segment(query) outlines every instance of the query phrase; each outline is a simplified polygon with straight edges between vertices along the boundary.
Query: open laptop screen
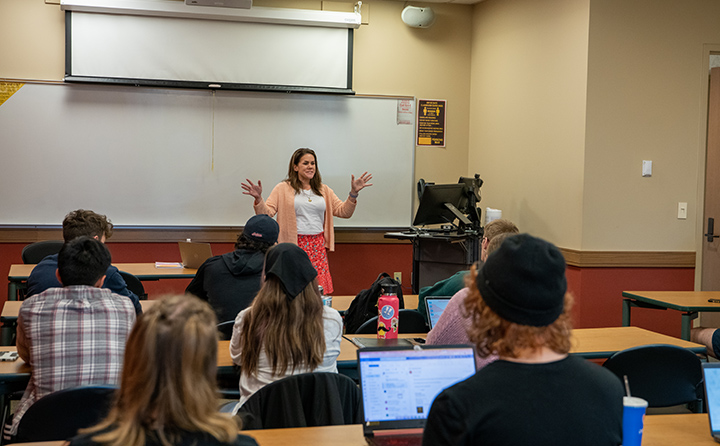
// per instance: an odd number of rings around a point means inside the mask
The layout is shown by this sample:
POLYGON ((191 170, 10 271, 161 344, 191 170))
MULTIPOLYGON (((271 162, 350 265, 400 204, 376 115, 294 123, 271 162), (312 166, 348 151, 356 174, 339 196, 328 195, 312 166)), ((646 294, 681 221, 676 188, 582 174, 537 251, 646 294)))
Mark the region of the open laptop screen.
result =
POLYGON ((425 298, 426 310, 427 312, 430 329, 434 328, 441 315, 445 309, 451 297, 449 296, 430 296, 425 298))
POLYGON ((704 376, 704 381, 706 393, 707 406, 711 430, 714 436, 720 434, 720 362, 710 362, 706 363, 702 363, 704 376))
POLYGON ((358 349, 358 363, 363 404, 365 425, 375 425, 380 428, 423 427, 431 405, 437 395, 446 388, 473 375, 476 371, 473 347, 468 346, 417 346, 413 348, 391 347, 358 349))

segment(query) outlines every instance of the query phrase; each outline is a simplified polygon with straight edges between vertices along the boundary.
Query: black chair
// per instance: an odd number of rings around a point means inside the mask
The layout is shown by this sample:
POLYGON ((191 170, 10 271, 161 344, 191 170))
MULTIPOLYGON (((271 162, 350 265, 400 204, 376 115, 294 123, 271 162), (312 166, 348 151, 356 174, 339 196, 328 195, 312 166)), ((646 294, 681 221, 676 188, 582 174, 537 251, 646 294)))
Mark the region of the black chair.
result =
POLYGON ((604 363, 604 367, 610 370, 622 380, 627 376, 631 394, 644 399, 648 401, 648 407, 667 407, 685 404, 694 412, 704 412, 704 399, 703 378, 701 362, 697 355, 686 349, 677 346, 667 345, 647 345, 628 349, 615 353, 604 363))
MULTIPOLYGON (((425 320, 422 314, 416 310, 412 309, 399 309, 399 320, 398 333, 427 333, 429 329, 425 320)), ((376 316, 361 325, 356 332, 356 334, 372 334, 377 332, 377 323, 378 317, 376 316)))
POLYGON ((37 264, 44 258, 49 255, 58 254, 64 243, 62 240, 49 240, 43 241, 35 242, 25 246, 21 253, 22 260, 24 264, 37 264))
POLYGON ((231 320, 229 321, 222 322, 217 325, 217 329, 219 333, 220 340, 231 340, 233 331, 235 320, 231 320))
POLYGON ((16 442, 33 442, 63 440, 69 439, 77 434, 78 429, 89 427, 95 425, 107 415, 117 388, 110 386, 83 386, 58 391, 45 396, 37 401, 29 408, 20 421, 15 439, 16 442))
POLYGON ((124 280, 126 284, 128 289, 138 296, 139 300, 147 300, 148 295, 145 291, 141 281, 137 277, 130 273, 122 271, 119 271, 119 273, 124 280))
POLYGON ((288 428, 333 425, 357 424, 362 422, 362 411, 360 391, 352 379, 337 373, 307 373, 287 377, 267 385, 251 396, 238 411, 238 416, 243 420, 243 430, 278 428, 288 428))

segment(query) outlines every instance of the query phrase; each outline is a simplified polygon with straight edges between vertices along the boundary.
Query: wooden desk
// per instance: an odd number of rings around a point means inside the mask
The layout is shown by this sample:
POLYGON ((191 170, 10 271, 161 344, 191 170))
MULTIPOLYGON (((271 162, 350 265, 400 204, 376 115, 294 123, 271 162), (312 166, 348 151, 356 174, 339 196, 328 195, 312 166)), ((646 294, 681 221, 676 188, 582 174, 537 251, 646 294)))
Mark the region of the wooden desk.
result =
MULTIPOLYGON (((653 415, 645 417, 644 432, 642 442, 643 446, 705 446, 718 445, 713 440, 710 434, 707 414, 674 414, 672 415, 653 415)), ((254 437, 260 446, 366 446, 362 431, 362 425, 333 426, 245 431, 241 433, 254 437)), ((52 442, 26 443, 18 443, 17 446, 60 446, 64 443, 60 441, 52 442)))
POLYGON ((648 308, 662 310, 670 309, 682 312, 681 317, 681 339, 690 340, 690 331, 692 327, 692 320, 697 318, 699 312, 720 312, 720 303, 710 303, 707 299, 720 299, 720 292, 708 291, 624 291, 622 294, 623 298, 622 317, 622 326, 629 326, 631 322, 631 309, 635 307, 648 308))
MULTIPOLYGON (((352 301, 356 296, 354 295, 341 295, 339 296, 332 296, 332 308, 342 312, 343 311, 347 311, 352 301)), ((417 294, 413 294, 409 295, 403 295, 404 303, 404 307, 407 309, 417 309, 418 305, 419 299, 417 294)))
POLYGON ((706 346, 637 327, 608 327, 604 328, 597 328, 575 329, 572 333, 572 344, 570 352, 588 359, 594 359, 607 358, 616 352, 643 345, 660 344, 668 344, 682 347, 699 354, 707 354, 706 346))
MULTIPOLYGON (((120 271, 124 271, 132 274, 142 281, 147 281, 165 279, 180 279, 193 278, 198 270, 187 268, 156 268, 154 263, 113 263, 120 271)), ((26 281, 35 265, 31 264, 11 264, 8 276, 8 300, 17 300, 17 292, 20 285, 26 281)))

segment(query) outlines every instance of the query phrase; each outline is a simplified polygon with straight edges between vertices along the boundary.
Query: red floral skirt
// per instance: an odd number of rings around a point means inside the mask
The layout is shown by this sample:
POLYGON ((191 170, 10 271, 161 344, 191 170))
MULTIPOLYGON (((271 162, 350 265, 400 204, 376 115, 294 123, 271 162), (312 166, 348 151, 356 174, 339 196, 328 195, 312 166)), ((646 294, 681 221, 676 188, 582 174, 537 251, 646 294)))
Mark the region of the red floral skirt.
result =
POLYGON ((333 293, 333 285, 328 263, 327 254, 325 244, 324 233, 313 235, 298 235, 298 244, 308 255, 314 268, 315 268, 318 274, 318 282, 323 288, 325 294, 329 295, 333 293))

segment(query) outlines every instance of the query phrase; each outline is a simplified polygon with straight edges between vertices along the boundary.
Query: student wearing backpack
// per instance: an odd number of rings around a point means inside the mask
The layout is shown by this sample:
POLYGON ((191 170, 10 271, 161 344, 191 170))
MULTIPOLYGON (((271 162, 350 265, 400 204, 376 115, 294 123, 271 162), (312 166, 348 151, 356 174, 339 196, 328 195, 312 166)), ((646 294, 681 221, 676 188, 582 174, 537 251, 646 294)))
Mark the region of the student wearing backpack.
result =
POLYGON ((323 182, 317 164, 317 158, 315 152, 307 147, 295 150, 290 160, 287 178, 273 189, 267 200, 263 201, 261 180, 255 184, 248 179, 241 186, 245 194, 254 197, 254 210, 256 214, 266 214, 272 217, 276 215, 280 230, 278 243, 294 243, 301 247, 308 255, 318 273, 318 281, 328 295, 333 291, 332 279, 329 270, 326 250, 334 251, 333 217, 350 218, 354 212, 359 192, 366 187, 372 186, 372 175, 365 172, 357 179, 351 174, 351 187, 347 198, 344 202, 323 182))

